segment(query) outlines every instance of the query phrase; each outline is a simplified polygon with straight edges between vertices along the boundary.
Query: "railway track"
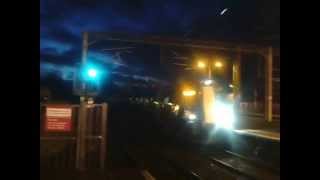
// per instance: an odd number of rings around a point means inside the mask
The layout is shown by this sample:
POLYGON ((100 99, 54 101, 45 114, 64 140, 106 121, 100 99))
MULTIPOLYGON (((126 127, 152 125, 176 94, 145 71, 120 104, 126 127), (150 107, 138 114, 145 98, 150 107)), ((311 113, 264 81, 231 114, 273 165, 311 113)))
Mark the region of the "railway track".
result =
MULTIPOLYGON (((128 123, 136 122, 131 125, 127 123, 125 127, 131 127, 121 131, 122 132, 126 132, 131 135, 123 139, 122 144, 127 144, 123 148, 127 153, 129 158, 133 161, 142 176, 147 180, 209 180, 213 179, 218 180, 261 179, 266 179, 270 180, 275 179, 279 179, 279 173, 267 169, 265 165, 259 165, 255 161, 234 153, 225 151, 229 146, 220 145, 219 143, 212 143, 208 144, 201 141, 192 141, 195 136, 177 136, 178 134, 189 135, 186 133, 176 133, 180 128, 172 128, 177 126, 163 127, 173 130, 167 133, 158 130, 161 128, 149 128, 152 127, 159 127, 160 122, 158 119, 157 124, 150 121, 145 121, 141 122, 141 118, 128 123), (216 152, 213 150, 216 145, 223 148, 216 152), (142 124, 135 128, 131 128, 139 123, 142 124), (137 129, 140 128, 140 131, 132 131, 132 129, 137 129), (204 151, 200 150, 202 146, 206 150, 204 151)), ((247 147, 247 145, 251 143, 246 141, 241 143, 241 147, 247 147)), ((255 143, 253 143, 251 148, 243 148, 246 150, 251 150, 255 148, 255 143)), ((239 140, 235 142, 239 145, 239 140)))
POLYGON ((154 153, 152 150, 144 151, 140 151, 131 149, 127 151, 127 153, 128 157, 132 160, 141 171, 141 173, 145 178, 147 180, 203 180, 199 175, 191 170, 187 169, 184 167, 178 165, 178 164, 171 160, 165 157, 158 153, 154 153))
POLYGON ((199 156, 195 154, 192 155, 177 151, 172 149, 163 151, 163 148, 160 153, 160 151, 156 151, 150 148, 146 151, 141 149, 139 153, 137 150, 132 150, 128 151, 128 155, 137 165, 137 166, 141 171, 146 180, 153 180, 157 179, 170 180, 202 180, 219 179, 224 180, 255 179, 243 173, 238 173, 233 171, 221 165, 217 165, 207 158, 199 156))
POLYGON ((228 151, 224 151, 210 156, 209 159, 215 164, 219 166, 227 169, 230 171, 243 176, 249 179, 270 180, 275 180, 280 179, 280 172, 267 166, 266 165, 248 158, 232 152, 228 151))
POLYGON ((188 147, 184 146, 181 144, 175 144, 152 147, 141 148, 140 153, 131 153, 136 159, 135 161, 143 165, 139 167, 146 173, 145 177, 153 177, 152 180, 157 179, 172 180, 170 179, 178 180, 182 179, 183 180, 211 180, 209 179, 234 180, 244 179, 275 180, 280 179, 280 169, 277 169, 264 162, 260 162, 256 160, 227 150, 215 148, 207 146, 205 147, 205 151, 196 148, 194 149, 189 147, 198 147, 195 145, 188 147))
POLYGON ((227 153, 241 159, 245 161, 247 161, 251 163, 256 164, 256 166, 267 169, 270 171, 271 171, 276 174, 280 174, 280 169, 276 167, 274 167, 271 165, 265 162, 262 162, 262 160, 249 158, 242 155, 238 154, 234 152, 228 151, 224 151, 227 153))
POLYGON ((135 155, 142 165, 141 168, 153 175, 154 179, 167 179, 165 180, 173 179, 177 180, 181 179, 186 180, 197 180, 224 179, 222 180, 231 179, 244 179, 251 180, 255 179, 264 180, 275 180, 280 179, 280 172, 275 169, 272 169, 264 164, 230 151, 218 151, 209 155, 200 154, 186 150, 184 151, 176 149, 163 149, 153 150, 151 148, 146 151, 140 152, 140 155, 135 155))

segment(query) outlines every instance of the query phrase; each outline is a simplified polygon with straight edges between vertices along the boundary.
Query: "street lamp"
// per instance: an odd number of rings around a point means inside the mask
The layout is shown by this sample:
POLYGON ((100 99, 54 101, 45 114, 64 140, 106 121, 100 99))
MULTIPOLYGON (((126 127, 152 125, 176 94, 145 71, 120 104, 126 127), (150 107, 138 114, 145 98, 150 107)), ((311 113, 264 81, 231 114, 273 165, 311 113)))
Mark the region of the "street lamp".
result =
POLYGON ((198 68, 202 69, 206 67, 206 66, 205 62, 202 61, 198 61, 197 66, 198 68))
POLYGON ((216 120, 216 117, 214 117, 214 113, 213 111, 215 108, 215 89, 213 85, 212 74, 213 67, 219 69, 223 67, 223 63, 220 61, 216 61, 218 60, 212 61, 209 60, 205 62, 208 64, 204 64, 202 61, 198 61, 198 68, 202 68, 203 69, 207 67, 208 79, 204 80, 203 82, 205 86, 202 87, 203 93, 203 104, 204 118, 203 125, 210 124, 214 124, 216 120))
POLYGON ((223 66, 222 62, 218 61, 217 62, 216 61, 214 65, 217 69, 218 68, 224 67, 223 66))
POLYGON ((221 68, 223 67, 223 63, 220 61, 218 61, 212 62, 208 60, 209 61, 198 60, 197 62, 197 66, 199 69, 203 69, 207 68, 208 78, 210 81, 212 74, 212 67, 213 69, 212 64, 214 67, 215 68, 221 68))
POLYGON ((198 60, 197 63, 197 67, 200 69, 207 69, 208 77, 208 79, 211 79, 211 66, 210 61, 206 60, 207 61, 202 60, 198 60))

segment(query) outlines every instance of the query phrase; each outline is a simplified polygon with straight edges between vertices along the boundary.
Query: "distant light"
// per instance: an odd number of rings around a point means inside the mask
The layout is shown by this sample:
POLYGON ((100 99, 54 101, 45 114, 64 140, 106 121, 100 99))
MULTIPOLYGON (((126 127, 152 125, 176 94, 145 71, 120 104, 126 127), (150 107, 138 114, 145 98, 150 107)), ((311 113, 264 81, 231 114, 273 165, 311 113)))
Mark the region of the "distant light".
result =
POLYGON ((206 64, 202 61, 198 61, 197 65, 199 69, 200 68, 205 68, 206 66, 206 64))
POLYGON ((214 82, 213 81, 209 79, 210 80, 205 80, 204 83, 206 85, 210 85, 214 82))
POLYGON ((160 102, 154 101, 153 103, 158 105, 159 103, 160 102))
POLYGON ((170 102, 166 104, 169 104, 167 105, 173 106, 173 103, 170 102))
POLYGON ((228 8, 226 8, 222 10, 220 14, 221 15, 223 15, 227 10, 228 12, 228 8))
POLYGON ((94 78, 97 76, 97 72, 96 69, 95 69, 92 68, 88 70, 88 73, 89 77, 94 78))
POLYGON ((190 96, 194 96, 196 93, 196 91, 192 90, 184 90, 183 92, 183 96, 188 96, 186 97, 190 96))
POLYGON ((174 108, 174 112, 175 112, 179 111, 180 107, 179 105, 175 105, 174 108))
POLYGON ((103 76, 105 73, 105 71, 101 69, 98 65, 92 64, 87 64, 82 67, 81 68, 81 72, 83 80, 92 83, 99 83, 103 77, 103 76))
POLYGON ((93 99, 89 99, 88 102, 89 105, 95 104, 94 103, 93 99))
POLYGON ((218 61, 217 62, 216 61, 214 65, 216 66, 214 67, 220 68, 224 65, 219 61, 218 61))
POLYGON ((188 119, 191 120, 195 120, 197 117, 195 114, 191 113, 188 115, 188 119))
POLYGON ((230 88, 234 88, 234 87, 231 83, 229 86, 230 88))

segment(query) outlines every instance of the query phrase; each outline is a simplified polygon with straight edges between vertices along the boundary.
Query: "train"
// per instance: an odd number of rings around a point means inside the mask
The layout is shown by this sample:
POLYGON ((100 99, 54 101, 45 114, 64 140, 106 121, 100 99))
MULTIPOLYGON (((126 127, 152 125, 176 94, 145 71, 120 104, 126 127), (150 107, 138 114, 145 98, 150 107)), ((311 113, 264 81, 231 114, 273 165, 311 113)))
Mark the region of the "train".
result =
POLYGON ((238 101, 236 96, 234 95, 233 90, 234 87, 231 85, 223 85, 216 83, 203 83, 195 90, 190 90, 190 88, 182 91, 179 100, 180 110, 180 114, 183 114, 183 119, 190 123, 196 123, 206 125, 213 125, 219 128, 229 129, 233 129, 236 119, 236 111, 235 106, 238 101))

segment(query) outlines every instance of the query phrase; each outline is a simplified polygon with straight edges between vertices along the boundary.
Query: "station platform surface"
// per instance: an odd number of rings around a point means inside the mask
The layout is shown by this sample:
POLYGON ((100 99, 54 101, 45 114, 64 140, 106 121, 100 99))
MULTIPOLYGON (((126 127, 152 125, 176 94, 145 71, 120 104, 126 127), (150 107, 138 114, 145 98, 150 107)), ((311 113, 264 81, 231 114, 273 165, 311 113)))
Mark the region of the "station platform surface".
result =
POLYGON ((259 129, 237 129, 239 130, 234 130, 235 133, 244 135, 253 136, 261 138, 275 141, 279 141, 280 143, 280 131, 273 130, 267 129, 269 130, 259 129))
POLYGON ((267 121, 263 116, 259 118, 257 118, 253 116, 242 116, 236 124, 234 132, 237 134, 241 135, 254 136, 260 138, 275 141, 279 141, 280 143, 280 115, 279 118, 274 119, 270 122, 267 121))

